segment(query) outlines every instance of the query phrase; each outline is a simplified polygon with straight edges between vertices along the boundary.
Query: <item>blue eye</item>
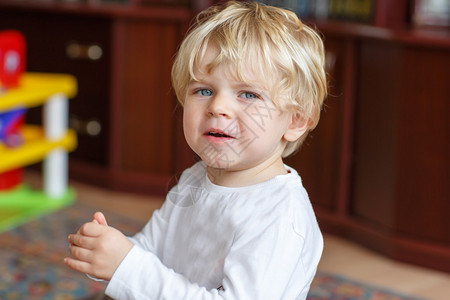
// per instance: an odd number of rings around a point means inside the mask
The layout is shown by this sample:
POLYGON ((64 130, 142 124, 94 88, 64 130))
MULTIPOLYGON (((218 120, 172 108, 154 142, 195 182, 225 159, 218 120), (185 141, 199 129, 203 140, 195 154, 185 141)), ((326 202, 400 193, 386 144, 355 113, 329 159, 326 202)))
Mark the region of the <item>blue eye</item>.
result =
POLYGON ((214 93, 211 90, 207 89, 200 89, 197 91, 197 95, 198 94, 202 96, 210 96, 214 93))
POLYGON ((241 93, 240 97, 248 99, 255 99, 259 98, 257 94, 250 92, 245 92, 241 93))

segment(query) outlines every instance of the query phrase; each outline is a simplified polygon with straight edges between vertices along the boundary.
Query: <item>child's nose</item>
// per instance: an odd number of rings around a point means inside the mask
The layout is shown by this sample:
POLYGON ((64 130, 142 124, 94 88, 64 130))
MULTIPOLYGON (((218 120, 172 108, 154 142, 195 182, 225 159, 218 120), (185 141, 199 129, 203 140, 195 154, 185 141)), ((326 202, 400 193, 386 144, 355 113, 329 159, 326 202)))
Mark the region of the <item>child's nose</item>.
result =
POLYGON ((221 117, 231 118, 232 116, 232 111, 231 102, 229 98, 225 95, 221 94, 216 94, 211 100, 208 106, 207 111, 207 115, 211 117, 216 117, 223 116, 221 117))

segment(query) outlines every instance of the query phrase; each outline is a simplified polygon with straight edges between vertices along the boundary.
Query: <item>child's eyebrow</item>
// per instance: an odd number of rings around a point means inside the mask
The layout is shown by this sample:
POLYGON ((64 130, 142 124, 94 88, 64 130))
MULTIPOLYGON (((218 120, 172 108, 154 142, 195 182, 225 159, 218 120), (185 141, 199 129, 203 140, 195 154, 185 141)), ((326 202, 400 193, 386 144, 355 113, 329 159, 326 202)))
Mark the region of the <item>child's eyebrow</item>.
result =
POLYGON ((190 79, 192 80, 189 80, 188 84, 190 85, 191 84, 198 83, 202 83, 202 81, 197 79, 198 80, 194 79, 190 79))
POLYGON ((238 82, 235 86, 236 88, 241 89, 246 89, 257 92, 257 93, 262 95, 267 96, 269 95, 268 91, 262 86, 258 84, 254 84, 243 82, 238 82))

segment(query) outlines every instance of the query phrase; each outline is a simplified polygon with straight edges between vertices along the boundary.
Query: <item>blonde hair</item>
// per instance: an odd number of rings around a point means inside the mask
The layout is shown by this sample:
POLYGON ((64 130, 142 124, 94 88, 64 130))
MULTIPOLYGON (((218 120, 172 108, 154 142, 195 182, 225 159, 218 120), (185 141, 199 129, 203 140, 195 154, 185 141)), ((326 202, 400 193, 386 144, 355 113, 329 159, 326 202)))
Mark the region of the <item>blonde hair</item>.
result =
POLYGON ((172 83, 178 100, 183 104, 190 81, 196 80, 194 72, 201 62, 208 47, 212 45, 218 49, 219 53, 215 59, 208 67, 209 73, 218 65, 224 63, 234 68, 237 77, 245 82, 249 81, 248 77, 249 71, 256 76, 261 83, 269 83, 273 86, 264 87, 271 93, 273 101, 279 108, 299 113, 301 118, 308 121, 308 130, 301 138, 294 142, 289 142, 283 153, 283 157, 290 155, 298 149, 309 131, 315 128, 319 120, 322 104, 327 92, 325 69, 324 48, 321 38, 314 30, 302 23, 294 13, 288 10, 265 5, 254 2, 245 2, 231 1, 223 5, 214 6, 200 13, 197 17, 191 29, 178 50, 172 69, 172 83))

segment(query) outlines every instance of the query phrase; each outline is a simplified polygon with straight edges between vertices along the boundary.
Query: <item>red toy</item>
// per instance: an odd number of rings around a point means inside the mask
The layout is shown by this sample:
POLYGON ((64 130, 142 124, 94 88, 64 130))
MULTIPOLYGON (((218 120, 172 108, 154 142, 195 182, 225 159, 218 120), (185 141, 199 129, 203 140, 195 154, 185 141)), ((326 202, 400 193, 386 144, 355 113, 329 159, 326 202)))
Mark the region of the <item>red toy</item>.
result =
MULTIPOLYGON (((26 42, 22 33, 12 30, 7 31, 0 31, 0 87, 4 89, 19 87, 21 75, 25 72, 26 50, 26 42)), ((23 142, 21 133, 21 129, 24 123, 26 109, 19 109, 8 112, 0 112, 0 144, 12 148, 20 146, 23 142)), ((8 190, 15 187, 21 183, 23 179, 23 169, 19 168, 2 173, 0 173, 0 191, 4 190, 8 190)))
POLYGON ((26 45, 25 37, 19 31, 11 30, 6 31, 0 31, 0 85, 4 88, 12 88, 18 86, 20 82, 20 78, 23 72, 25 71, 26 45))

